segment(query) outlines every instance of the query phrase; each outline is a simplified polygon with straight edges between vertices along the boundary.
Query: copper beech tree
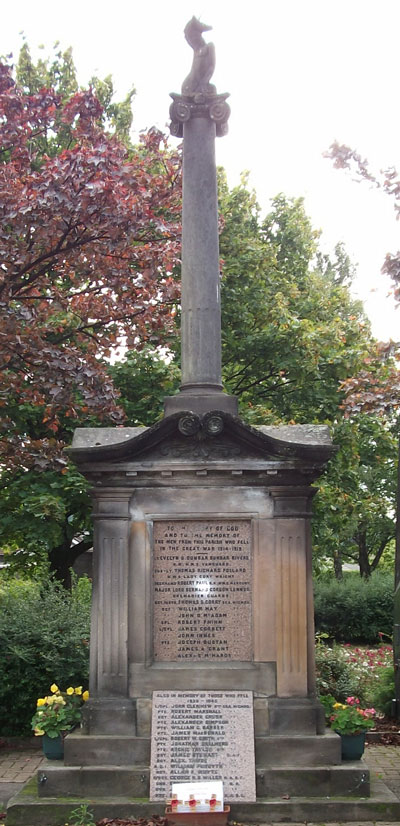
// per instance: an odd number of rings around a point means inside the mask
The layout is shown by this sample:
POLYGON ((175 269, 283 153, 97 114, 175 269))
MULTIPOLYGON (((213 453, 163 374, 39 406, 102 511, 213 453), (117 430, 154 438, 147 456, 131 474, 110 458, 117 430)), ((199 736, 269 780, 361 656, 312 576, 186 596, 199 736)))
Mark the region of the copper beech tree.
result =
POLYGON ((1 409, 0 462, 3 469, 52 467, 65 463, 62 421, 94 417, 99 421, 117 424, 124 420, 104 360, 121 339, 131 349, 148 341, 159 342, 171 328, 178 287, 174 275, 180 243, 180 157, 167 148, 163 135, 154 129, 142 134, 139 146, 128 150, 116 136, 108 133, 102 120, 102 107, 92 90, 78 91, 65 100, 51 88, 41 88, 33 93, 15 82, 10 64, 0 63, 0 403, 1 409), (28 411, 29 426, 24 427, 24 410, 28 411), (63 138, 58 147, 55 138, 61 130, 63 138))

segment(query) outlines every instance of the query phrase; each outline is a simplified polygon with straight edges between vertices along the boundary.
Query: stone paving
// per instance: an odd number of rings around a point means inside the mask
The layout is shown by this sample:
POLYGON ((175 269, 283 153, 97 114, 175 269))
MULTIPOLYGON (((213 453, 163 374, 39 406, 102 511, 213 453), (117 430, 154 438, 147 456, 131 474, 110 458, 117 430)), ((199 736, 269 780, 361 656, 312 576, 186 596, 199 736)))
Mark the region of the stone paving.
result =
MULTIPOLYGON (((11 749, 0 749, 0 807, 5 804, 7 798, 19 789, 36 771, 44 759, 41 751, 32 749, 19 750, 11 749), (6 799, 5 795, 6 787, 8 792, 6 799)), ((394 793, 400 797, 400 748, 395 746, 383 746, 374 744, 367 746, 364 757, 370 769, 377 777, 385 782, 394 793)), ((330 822, 327 826, 375 826, 376 821, 358 821, 354 823, 330 822)), ((263 824, 260 826, 305 826, 305 821, 299 823, 273 823, 263 824)), ((379 826, 397 826, 393 822, 379 821, 379 826)), ((323 823, 316 823, 307 821, 307 826, 326 826, 323 823)))

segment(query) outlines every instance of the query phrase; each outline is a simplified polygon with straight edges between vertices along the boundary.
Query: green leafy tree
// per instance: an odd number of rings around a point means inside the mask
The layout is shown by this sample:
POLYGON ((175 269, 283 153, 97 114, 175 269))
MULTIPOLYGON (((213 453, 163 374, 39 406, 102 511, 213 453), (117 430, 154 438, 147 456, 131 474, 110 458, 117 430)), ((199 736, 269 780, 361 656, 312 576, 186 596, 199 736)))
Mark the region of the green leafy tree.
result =
POLYGON ((179 389, 180 379, 180 370, 176 362, 172 361, 170 354, 167 359, 164 353, 150 347, 146 347, 141 351, 129 351, 122 360, 111 367, 109 371, 114 383, 120 394, 120 403, 126 415, 126 424, 132 426, 142 425, 150 426, 162 416, 164 398, 175 393, 179 389))
POLYGON ((220 180, 220 203, 224 224, 220 240, 221 256, 224 262, 222 284, 223 373, 227 390, 239 396, 242 416, 255 423, 270 421, 333 422, 340 413, 339 407, 342 396, 338 391, 338 384, 356 370, 373 345, 369 325, 362 311, 362 305, 351 297, 349 290, 352 272, 345 251, 339 246, 332 261, 318 252, 318 233, 314 231, 305 212, 302 199, 290 199, 280 195, 273 200, 271 212, 262 220, 255 196, 246 189, 246 180, 230 191, 222 174, 220 180))
POLYGON ((385 552, 390 546, 395 535, 395 524, 394 513, 396 493, 396 438, 386 423, 380 418, 361 414, 351 419, 343 418, 334 425, 334 441, 340 449, 321 478, 314 508, 314 541, 313 546, 318 565, 332 559, 337 579, 342 579, 342 567, 344 563, 357 563, 361 576, 368 578, 379 564, 385 552))

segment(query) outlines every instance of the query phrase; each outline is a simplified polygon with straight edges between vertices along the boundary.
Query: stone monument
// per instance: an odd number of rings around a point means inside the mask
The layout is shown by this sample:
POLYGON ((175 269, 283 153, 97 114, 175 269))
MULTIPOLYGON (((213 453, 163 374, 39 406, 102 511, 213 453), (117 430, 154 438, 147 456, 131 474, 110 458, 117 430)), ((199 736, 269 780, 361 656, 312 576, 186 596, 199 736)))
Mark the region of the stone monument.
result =
POLYGON ((192 69, 171 106, 172 134, 183 137, 182 380, 179 394, 165 400, 165 417, 151 427, 77 429, 70 455, 93 487, 94 565, 90 672, 90 695, 83 728, 66 737, 64 765, 45 765, 38 773, 38 791, 13 800, 8 816, 9 826, 22 822, 21 808, 31 806, 32 823, 59 823, 50 812, 56 810, 64 823, 72 804, 88 799, 96 817, 139 816, 163 811, 162 797, 177 767, 192 781, 201 780, 199 768, 212 754, 212 766, 228 786, 227 800, 235 820, 368 820, 397 817, 400 812, 388 790, 369 800, 369 773, 363 761, 342 767, 339 736, 324 729, 324 717, 315 693, 313 598, 311 567, 310 520, 315 481, 334 450, 326 426, 250 427, 238 418, 236 399, 223 392, 221 379, 220 300, 216 175, 214 137, 226 134, 229 111, 226 94, 218 94, 210 82, 215 60, 214 47, 203 40, 208 28, 193 17, 184 32, 194 52, 192 69), (231 735, 246 754, 247 773, 244 788, 240 770, 228 766, 222 752, 231 735), (150 762, 153 770, 152 797, 160 802, 150 801, 150 762), (153 728, 153 756, 149 752, 153 728))

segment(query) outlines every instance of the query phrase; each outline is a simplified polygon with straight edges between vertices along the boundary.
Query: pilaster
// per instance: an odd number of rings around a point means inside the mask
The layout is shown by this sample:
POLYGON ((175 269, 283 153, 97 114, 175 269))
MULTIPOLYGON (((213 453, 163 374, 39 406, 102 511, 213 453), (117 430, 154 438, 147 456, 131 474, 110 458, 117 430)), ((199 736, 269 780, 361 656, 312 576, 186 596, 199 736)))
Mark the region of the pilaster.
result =
POLYGON ((94 505, 94 566, 92 610, 90 679, 90 691, 92 697, 128 697, 128 592, 129 506, 131 490, 123 488, 103 489, 93 491, 94 505))
POLYGON ((315 492, 313 488, 300 486, 271 487, 270 492, 274 500, 276 575, 277 696, 284 698, 310 696, 310 686, 314 685, 315 678, 311 647, 308 641, 309 636, 313 636, 312 605, 313 603, 311 561, 309 542, 309 524, 311 499, 315 492), (309 626, 311 620, 311 631, 309 626))

